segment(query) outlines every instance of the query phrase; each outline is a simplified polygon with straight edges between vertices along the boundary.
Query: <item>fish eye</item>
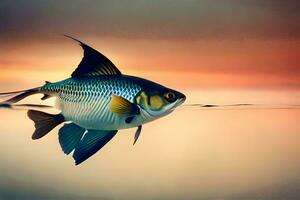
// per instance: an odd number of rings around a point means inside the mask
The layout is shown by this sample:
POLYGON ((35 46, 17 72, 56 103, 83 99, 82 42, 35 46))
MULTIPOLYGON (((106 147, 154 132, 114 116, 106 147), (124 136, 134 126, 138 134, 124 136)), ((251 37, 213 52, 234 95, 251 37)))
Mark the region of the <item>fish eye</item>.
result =
POLYGON ((169 102, 171 103, 175 101, 176 101, 177 97, 176 97, 175 93, 171 92, 166 92, 164 95, 165 99, 169 102))

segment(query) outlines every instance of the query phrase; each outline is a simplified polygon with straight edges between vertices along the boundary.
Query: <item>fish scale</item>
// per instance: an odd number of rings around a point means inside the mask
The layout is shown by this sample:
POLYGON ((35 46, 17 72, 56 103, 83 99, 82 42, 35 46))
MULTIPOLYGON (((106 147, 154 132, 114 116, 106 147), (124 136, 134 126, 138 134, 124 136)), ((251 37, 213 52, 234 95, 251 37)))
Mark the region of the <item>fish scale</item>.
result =
POLYGON ((96 127, 105 130, 119 127, 123 125, 126 128, 134 125, 129 125, 125 123, 125 119, 109 111, 108 106, 112 95, 120 96, 133 103, 136 96, 141 90, 141 87, 128 78, 118 79, 114 77, 99 76, 101 77, 85 78, 76 79, 72 78, 56 83, 46 83, 40 90, 44 92, 47 92, 51 95, 58 97, 58 103, 63 115, 67 121, 72 121, 87 129, 96 127))

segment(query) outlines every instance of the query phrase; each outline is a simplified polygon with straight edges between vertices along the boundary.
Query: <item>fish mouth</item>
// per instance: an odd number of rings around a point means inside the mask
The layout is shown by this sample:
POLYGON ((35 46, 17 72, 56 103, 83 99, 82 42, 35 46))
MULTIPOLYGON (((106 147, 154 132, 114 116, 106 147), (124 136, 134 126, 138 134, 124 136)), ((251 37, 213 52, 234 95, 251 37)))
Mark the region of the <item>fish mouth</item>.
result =
POLYGON ((183 94, 180 94, 180 96, 175 104, 174 103, 173 109, 174 109, 179 106, 183 104, 185 102, 186 98, 187 97, 183 94))
POLYGON ((179 106, 185 102, 186 98, 186 96, 185 95, 181 93, 180 96, 180 98, 178 100, 176 104, 176 107, 179 106))

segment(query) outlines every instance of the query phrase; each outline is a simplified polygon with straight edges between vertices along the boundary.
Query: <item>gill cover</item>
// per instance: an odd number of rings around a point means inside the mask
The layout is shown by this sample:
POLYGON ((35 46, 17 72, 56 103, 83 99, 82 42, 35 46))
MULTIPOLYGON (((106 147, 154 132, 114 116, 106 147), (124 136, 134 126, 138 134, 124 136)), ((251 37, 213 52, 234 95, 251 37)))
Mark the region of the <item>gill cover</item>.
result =
POLYGON ((165 103, 161 96, 157 93, 152 93, 154 94, 149 93, 148 95, 145 91, 142 91, 141 93, 137 95, 136 99, 136 103, 145 109, 149 109, 155 111, 161 110, 165 103))

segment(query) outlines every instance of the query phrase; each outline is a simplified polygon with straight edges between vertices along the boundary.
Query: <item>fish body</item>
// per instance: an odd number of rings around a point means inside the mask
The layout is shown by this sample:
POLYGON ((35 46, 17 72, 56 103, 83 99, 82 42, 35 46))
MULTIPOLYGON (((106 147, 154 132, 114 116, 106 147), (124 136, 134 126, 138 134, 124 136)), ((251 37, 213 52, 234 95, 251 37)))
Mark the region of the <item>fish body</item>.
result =
POLYGON ((57 97, 57 106, 61 111, 66 121, 71 121, 86 129, 107 130, 116 130, 134 127, 151 121, 157 119, 141 108, 141 113, 134 118, 130 123, 126 123, 127 116, 119 115, 110 111, 109 109, 109 105, 112 95, 117 95, 127 100, 132 103, 137 103, 137 97, 144 91, 150 90, 154 88, 162 88, 162 86, 153 82, 141 78, 123 75, 121 76, 101 76, 82 78, 78 79, 74 78, 70 78, 56 83, 47 83, 40 89, 43 93, 57 97))
POLYGON ((42 138, 58 125, 64 123, 63 127, 59 129, 59 142, 64 153, 69 154, 74 151, 73 156, 76 165, 81 163, 93 155, 115 136, 118 130, 128 128, 137 127, 133 144, 135 144, 141 133, 143 124, 157 119, 167 115, 180 105, 185 101, 185 95, 179 92, 148 80, 141 78, 122 74, 116 66, 111 61, 98 51, 78 40, 69 36, 66 36, 80 43, 84 51, 84 55, 79 65, 72 74, 70 78, 55 83, 47 82, 42 86, 22 91, 4 93, 0 93, 0 95, 6 95, 17 94, 17 95, 0 104, 7 108, 13 108, 14 104, 29 96, 40 93, 44 94, 42 101, 55 96, 57 100, 56 103, 57 107, 61 112, 57 114, 52 114, 43 112, 36 110, 28 110, 28 117, 35 122, 35 130, 32 136, 34 140, 42 138))

